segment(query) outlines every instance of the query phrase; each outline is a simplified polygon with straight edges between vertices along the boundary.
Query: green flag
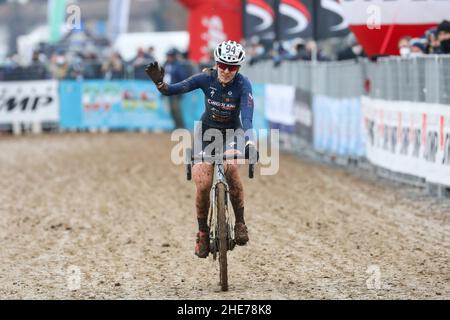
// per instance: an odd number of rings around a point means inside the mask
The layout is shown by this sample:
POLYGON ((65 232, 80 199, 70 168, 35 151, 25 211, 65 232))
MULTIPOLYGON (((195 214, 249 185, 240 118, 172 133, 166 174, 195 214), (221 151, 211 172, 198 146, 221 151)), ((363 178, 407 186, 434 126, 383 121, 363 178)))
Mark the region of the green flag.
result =
POLYGON ((60 40, 61 36, 61 28, 64 22, 65 17, 66 13, 66 0, 48 0, 48 15, 49 37, 49 42, 52 44, 56 43, 60 40))

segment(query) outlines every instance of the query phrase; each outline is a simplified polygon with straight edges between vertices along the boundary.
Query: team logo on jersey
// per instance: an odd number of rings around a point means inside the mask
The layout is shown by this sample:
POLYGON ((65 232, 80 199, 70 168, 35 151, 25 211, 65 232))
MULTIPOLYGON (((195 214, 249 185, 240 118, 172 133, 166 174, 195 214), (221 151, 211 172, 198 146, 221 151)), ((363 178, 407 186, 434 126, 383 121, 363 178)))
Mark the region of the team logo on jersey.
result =
POLYGON ((253 97, 251 93, 249 93, 248 99, 248 103, 249 107, 253 107, 253 97))
POLYGON ((218 107, 223 110, 232 110, 236 109, 236 105, 235 105, 232 103, 226 103, 213 100, 209 99, 207 101, 210 106, 213 106, 218 107))
POLYGON ((212 99, 213 95, 214 97, 215 91, 216 90, 218 90, 216 88, 212 87, 209 88, 212 89, 210 93, 212 99))
POLYGON ((232 95, 232 91, 229 91, 228 94, 229 95, 231 96, 232 95))

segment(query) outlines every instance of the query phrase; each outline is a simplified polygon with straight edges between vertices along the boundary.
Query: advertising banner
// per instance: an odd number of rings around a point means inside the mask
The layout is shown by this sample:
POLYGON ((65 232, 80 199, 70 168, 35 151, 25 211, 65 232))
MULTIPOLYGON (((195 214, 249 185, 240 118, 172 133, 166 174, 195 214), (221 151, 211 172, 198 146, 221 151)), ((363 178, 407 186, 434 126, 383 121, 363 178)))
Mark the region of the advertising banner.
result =
POLYGON ((317 151, 326 152, 337 155, 359 157, 365 155, 364 140, 362 129, 361 106, 359 97, 341 99, 319 95, 314 95, 312 99, 313 115, 313 143, 314 147, 317 151))
POLYGON ((98 128, 121 129, 145 129, 168 130, 173 128, 174 124, 167 107, 161 98, 160 94, 154 86, 150 86, 147 81, 86 81, 82 82, 70 81, 62 81, 60 89, 61 101, 61 124, 62 128, 98 128))
POLYGON ((444 105, 409 102, 377 100, 363 97, 362 101, 363 107, 363 114, 367 139, 367 158, 373 163, 381 167, 397 172, 424 178, 430 182, 446 185, 450 185, 449 144, 447 137, 450 127, 449 121, 450 115, 450 109, 444 105))
POLYGON ((318 40, 325 39, 333 37, 342 37, 347 35, 350 31, 348 23, 344 15, 344 10, 342 6, 342 1, 338 0, 312 0, 316 5, 315 19, 318 21, 315 24, 315 38, 318 40))
POLYGON ((435 26, 446 19, 450 21, 450 0, 392 0, 388 1, 382 0, 368 0, 364 1, 346 0, 340 0, 344 15, 350 25, 350 29, 355 35, 369 56, 382 54, 391 55, 399 55, 398 41, 402 36, 421 37, 427 29, 435 26))
POLYGON ((58 82, 53 80, 43 80, 41 81, 2 82, 0 82, 0 124, 19 123, 30 123, 55 122, 59 122, 59 109, 58 82))
POLYGON ((266 103, 265 105, 266 91, 266 85, 262 84, 256 84, 252 83, 253 105, 254 105, 253 118, 253 126, 255 130, 257 130, 258 135, 260 129, 269 129, 268 121, 266 120, 265 115, 266 103))
POLYGON ((295 125, 295 134, 304 142, 310 145, 314 144, 313 143, 313 115, 312 108, 311 93, 298 88, 296 88, 295 95, 294 109, 295 125))
POLYGON ((253 36, 257 36, 262 39, 267 40, 274 40, 276 36, 278 5, 279 0, 245 0, 244 3, 243 17, 244 27, 244 38, 250 38, 253 36))
POLYGON ((289 85, 285 85, 267 84, 265 90, 265 116, 268 121, 278 123, 282 125, 289 126, 294 126, 295 124, 294 108, 295 92, 295 87, 289 85))
POLYGON ((326 150, 326 141, 325 143, 326 131, 325 133, 326 128, 327 116, 329 115, 325 112, 328 105, 325 101, 325 97, 320 95, 315 95, 312 97, 313 119, 313 141, 314 149, 322 152, 326 150))
MULTIPOLYGON (((170 114, 168 104, 168 98, 160 94, 154 86, 149 85, 147 81, 61 81, 59 90, 61 98, 61 127, 65 129, 84 129, 93 128, 100 129, 104 128, 113 129, 135 129, 168 130, 174 129, 174 123, 170 114)), ((198 90, 181 95, 181 111, 186 128, 192 130, 195 121, 199 121, 205 109, 203 92, 198 90)), ((253 118, 253 125, 256 130, 269 128, 265 117, 265 84, 253 84, 254 109, 253 118)))
POLYGON ((278 23, 276 23, 278 30, 278 35, 279 39, 284 40, 299 38, 312 38, 314 35, 314 25, 313 21, 314 15, 314 0, 280 0, 278 8, 279 12, 278 19, 278 23))
POLYGON ((187 28, 190 36, 189 47, 189 58, 196 62, 209 62, 211 53, 217 44, 223 41, 228 40, 240 41, 242 37, 242 6, 240 0, 226 0, 228 1, 214 0, 205 1, 201 0, 178 0, 189 9, 188 24, 187 28))
POLYGON ((342 6, 338 0, 280 0, 278 9, 279 11, 277 23, 278 34, 279 40, 284 40, 298 38, 313 38, 319 40, 334 37, 341 37, 347 35, 349 31, 347 20, 344 18, 344 14, 342 6))

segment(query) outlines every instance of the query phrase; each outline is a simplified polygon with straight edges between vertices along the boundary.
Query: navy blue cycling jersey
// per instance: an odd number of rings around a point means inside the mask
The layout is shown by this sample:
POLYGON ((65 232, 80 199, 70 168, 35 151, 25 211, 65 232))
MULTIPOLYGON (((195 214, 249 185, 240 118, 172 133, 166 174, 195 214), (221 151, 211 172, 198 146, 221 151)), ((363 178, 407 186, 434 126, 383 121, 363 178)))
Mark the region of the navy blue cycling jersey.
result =
POLYGON ((253 140, 252 130, 253 106, 253 100, 251 83, 247 78, 239 73, 237 73, 232 81, 224 86, 219 82, 217 69, 208 69, 201 73, 194 75, 187 79, 175 84, 166 84, 158 90, 165 95, 174 95, 189 92, 199 88, 205 93, 205 111, 201 118, 202 122, 211 127, 219 129, 235 129, 242 128, 246 133, 246 140, 253 140))

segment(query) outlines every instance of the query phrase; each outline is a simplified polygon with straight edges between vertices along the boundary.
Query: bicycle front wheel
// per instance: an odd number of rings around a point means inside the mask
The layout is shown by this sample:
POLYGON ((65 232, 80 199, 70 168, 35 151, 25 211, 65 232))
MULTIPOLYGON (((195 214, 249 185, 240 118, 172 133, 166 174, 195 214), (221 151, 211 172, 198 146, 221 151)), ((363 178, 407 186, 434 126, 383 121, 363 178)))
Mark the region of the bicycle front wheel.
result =
POLYGON ((228 289, 227 259, 227 249, 228 245, 226 213, 225 202, 226 193, 224 184, 219 183, 217 187, 217 212, 219 247, 219 257, 220 279, 221 291, 227 291, 228 289))

